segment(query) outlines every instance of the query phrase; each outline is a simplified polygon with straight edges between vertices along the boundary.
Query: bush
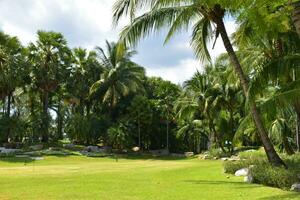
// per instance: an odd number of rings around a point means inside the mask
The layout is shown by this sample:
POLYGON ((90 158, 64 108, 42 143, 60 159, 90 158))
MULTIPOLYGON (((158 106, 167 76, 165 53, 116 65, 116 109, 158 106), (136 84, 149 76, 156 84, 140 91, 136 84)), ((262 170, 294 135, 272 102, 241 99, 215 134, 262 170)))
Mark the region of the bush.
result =
POLYGON ((3 153, 0 152, 0 158, 13 157, 17 154, 15 152, 3 153))
POLYGON ((283 189, 289 189, 294 182, 299 182, 300 168, 299 169, 300 163, 300 153, 292 156, 287 156, 283 155, 281 156, 284 160, 288 167, 288 169, 281 167, 275 167, 270 164, 267 160, 265 154, 262 155, 263 151, 252 151, 250 152, 244 152, 240 154, 241 160, 239 161, 228 161, 224 162, 224 171, 227 173, 234 174, 238 170, 242 168, 247 168, 251 165, 255 165, 250 169, 250 172, 253 177, 253 182, 269 186, 276 187, 283 189))
POLYGON ((294 168, 289 168, 288 170, 283 167, 275 167, 271 165, 268 163, 263 163, 265 164, 256 165, 252 168, 251 169, 251 173, 253 177, 253 182, 273 187, 277 187, 282 189, 286 189, 286 190, 290 189, 291 185, 299 181, 297 176, 297 172, 294 168))
POLYGON ((210 152, 208 152, 210 157, 212 158, 217 157, 215 158, 230 157, 231 155, 231 153, 226 153, 224 152, 220 149, 213 148, 208 151, 210 152))
POLYGON ((241 160, 233 161, 228 161, 224 162, 224 172, 226 173, 233 174, 238 170, 243 168, 247 168, 251 165, 262 165, 263 163, 267 163, 267 160, 265 156, 259 156, 259 153, 258 153, 247 152, 242 155, 240 155, 241 160))

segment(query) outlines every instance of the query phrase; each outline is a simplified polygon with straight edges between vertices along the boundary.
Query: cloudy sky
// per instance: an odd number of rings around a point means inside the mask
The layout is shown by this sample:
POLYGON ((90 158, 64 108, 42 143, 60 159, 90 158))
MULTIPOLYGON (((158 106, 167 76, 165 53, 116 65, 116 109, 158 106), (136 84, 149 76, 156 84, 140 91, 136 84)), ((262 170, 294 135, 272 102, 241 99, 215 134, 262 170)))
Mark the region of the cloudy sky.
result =
MULTIPOLYGON (((124 24, 116 28, 112 28, 112 7, 114 0, 0 0, 0 29, 6 33, 19 37, 24 45, 30 42, 36 40, 36 30, 50 30, 63 33, 68 41, 70 47, 76 47, 80 46, 85 48, 92 49, 96 46, 103 46, 105 40, 116 41, 120 30, 124 24)), ((164 33, 150 37, 140 42, 137 48, 138 54, 133 58, 136 62, 145 67, 149 76, 160 76, 175 83, 181 83, 192 76, 196 70, 201 70, 201 63, 197 62, 189 45, 189 40, 190 36, 187 32, 177 35, 168 45, 163 45, 164 33)), ((211 55, 214 57, 223 52, 224 48, 220 40, 211 55)), ((235 24, 230 21, 225 24, 230 33, 234 31, 235 24)))

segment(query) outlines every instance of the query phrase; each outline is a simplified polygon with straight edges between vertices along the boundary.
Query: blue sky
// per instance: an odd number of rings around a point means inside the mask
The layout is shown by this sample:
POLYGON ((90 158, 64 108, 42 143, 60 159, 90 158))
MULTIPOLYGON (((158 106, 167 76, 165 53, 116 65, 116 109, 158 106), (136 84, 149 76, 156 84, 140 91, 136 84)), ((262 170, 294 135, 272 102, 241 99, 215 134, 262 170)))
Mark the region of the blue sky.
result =
MULTIPOLYGON (((14 36, 18 36, 24 45, 32 41, 36 41, 36 30, 50 30, 63 33, 67 40, 70 47, 76 47, 80 46, 88 49, 92 49, 96 46, 103 46, 105 40, 116 41, 120 30, 126 23, 124 20, 116 29, 112 27, 111 11, 114 0, 0 0, 0 29, 5 32, 14 36)), ((152 76, 158 76, 176 83, 181 83, 191 77, 195 71, 202 69, 202 64, 195 59, 192 51, 189 45, 189 40, 190 36, 187 32, 177 35, 168 45, 163 45, 164 37, 164 33, 149 37, 141 42, 137 47, 138 54, 134 58, 135 61, 146 68, 147 75, 152 76)), ((213 58, 225 51, 221 41, 218 41, 214 51, 211 51, 213 58)), ((234 22, 230 21, 226 23, 229 33, 233 33, 235 26, 234 22)))

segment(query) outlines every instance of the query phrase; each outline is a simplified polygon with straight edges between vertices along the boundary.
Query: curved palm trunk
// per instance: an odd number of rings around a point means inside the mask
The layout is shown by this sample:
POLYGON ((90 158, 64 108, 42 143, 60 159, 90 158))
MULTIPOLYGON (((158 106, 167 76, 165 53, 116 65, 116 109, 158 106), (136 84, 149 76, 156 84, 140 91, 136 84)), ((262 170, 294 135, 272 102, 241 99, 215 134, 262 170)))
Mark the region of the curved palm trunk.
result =
MULTIPOLYGON (((274 147, 269 138, 266 130, 263 123, 262 119, 254 101, 253 100, 249 100, 249 105, 252 116, 253 119, 259 134, 262 142, 269 161, 273 164, 277 166, 281 165, 286 166, 284 162, 281 159, 275 150, 274 147)), ((220 17, 213 18, 215 23, 223 41, 223 43, 232 63, 234 67, 235 71, 238 76, 243 89, 243 91, 246 97, 248 91, 249 85, 248 80, 245 74, 244 73, 239 61, 228 36, 223 20, 223 15, 220 17)), ((215 10, 216 13, 220 12, 220 10, 215 10)), ((217 9, 219 8, 214 8, 217 9)))
POLYGON ((297 32, 300 38, 300 1, 298 1, 293 4, 294 8, 292 15, 293 22, 297 32))

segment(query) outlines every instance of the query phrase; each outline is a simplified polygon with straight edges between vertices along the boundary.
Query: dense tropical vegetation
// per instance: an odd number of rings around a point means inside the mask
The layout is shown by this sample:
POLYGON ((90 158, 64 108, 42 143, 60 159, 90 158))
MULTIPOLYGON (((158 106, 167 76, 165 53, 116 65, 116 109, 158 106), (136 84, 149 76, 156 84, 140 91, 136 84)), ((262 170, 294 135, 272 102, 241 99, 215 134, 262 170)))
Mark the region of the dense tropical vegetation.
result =
MULTIPOLYGON (((81 47, 71 48, 63 34, 52 31, 37 31, 36 40, 26 45, 22 44, 18 38, 0 31, 0 164, 23 159, 26 166, 30 156, 43 155, 50 152, 57 147, 60 153, 81 166, 86 160, 93 166, 101 166, 96 161, 70 155, 96 155, 88 153, 95 147, 109 150, 104 156, 114 156, 116 163, 126 157, 130 159, 143 159, 149 153, 174 156, 160 159, 171 159, 176 169, 181 170, 181 165, 191 168, 193 173, 197 174, 195 169, 199 165, 203 166, 194 160, 178 161, 185 156, 205 153, 203 159, 234 159, 235 162, 224 162, 225 172, 233 174, 241 168, 246 168, 252 173, 250 181, 289 190, 293 183, 300 181, 299 171, 300 131, 300 0, 246 0, 242 1, 214 0, 116 0, 113 9, 113 22, 116 27, 124 17, 129 23, 122 30, 118 41, 106 41, 104 46, 96 46, 92 51, 81 47), (135 49, 141 39, 158 32, 167 30, 165 43, 169 42, 178 32, 185 31, 191 33, 190 45, 202 66, 190 79, 180 84, 175 84, 158 77, 148 77, 144 67, 134 61, 135 49), (213 59, 210 54, 216 47, 217 39, 223 43, 226 52, 213 59), (234 22, 236 26, 233 35, 228 35, 227 22, 234 22), (4 148, 13 152, 22 152, 21 157, 1 153, 4 148), (242 151, 246 149, 260 149, 252 153, 242 151), (40 150, 31 148, 38 145, 42 146, 40 150), (44 147, 52 147, 47 151, 43 151, 44 147)), ((136 166, 139 162, 126 160, 128 169, 147 171, 136 166)), ((221 168, 211 161, 202 161, 214 168, 221 168)), ((6 175, 4 169, 0 179, 5 181, 6 175)), ((180 181, 182 176, 170 171, 180 181)), ((100 177, 98 170, 90 172, 100 177)), ((103 162, 112 162, 107 158, 103 158, 103 162)), ((10 188, 4 187, 6 191, 11 192, 10 188)), ((165 182, 171 177, 163 177, 165 182)), ((159 165, 165 165, 160 160, 159 165)), ((150 170, 150 174, 157 173, 150 170)), ((81 176, 75 179, 82 180, 81 176)))
POLYGON ((299 91, 299 36, 298 3, 291 1, 245 1, 241 2, 223 1, 200 1, 178 0, 150 1, 120 0, 115 3, 113 16, 116 24, 124 16, 129 16, 132 22, 122 30, 119 42, 106 42, 106 47, 97 47, 91 51, 80 48, 70 49, 63 35, 55 32, 38 31, 36 41, 24 46, 14 37, 1 32, 1 78, 0 82, 1 94, 1 142, 10 145, 21 143, 56 142, 67 137, 74 143, 108 145, 120 150, 137 146, 144 150, 168 148, 173 152, 193 151, 198 153, 211 148, 219 148, 225 153, 233 152, 234 147, 263 145, 270 162, 276 165, 285 165, 275 151, 274 144, 281 151, 292 154, 299 149, 300 120, 299 91), (182 85, 177 85, 159 78, 147 77, 143 67, 132 61, 132 56, 137 53, 131 49, 142 38, 165 27, 169 27, 166 42, 177 32, 192 27, 191 45, 200 61, 207 61, 204 71, 195 73, 193 77, 182 85), (210 45, 220 36, 228 53, 212 61, 209 54, 210 45), (236 20, 238 28, 231 39, 224 24, 225 20, 236 20))

